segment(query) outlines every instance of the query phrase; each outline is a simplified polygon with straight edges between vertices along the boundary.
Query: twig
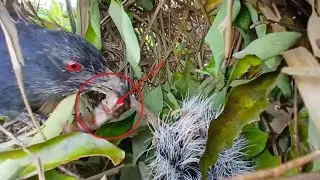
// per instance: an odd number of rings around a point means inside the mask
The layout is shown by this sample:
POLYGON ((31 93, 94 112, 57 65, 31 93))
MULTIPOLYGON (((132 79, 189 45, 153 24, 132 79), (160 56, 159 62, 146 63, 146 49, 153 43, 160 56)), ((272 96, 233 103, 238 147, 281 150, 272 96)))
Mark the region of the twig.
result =
MULTIPOLYGON (((174 40, 172 41, 171 46, 168 47, 170 47, 164 54, 163 60, 166 61, 175 47, 174 47, 176 43, 179 39, 181 35, 184 31, 185 28, 184 27, 185 22, 187 19, 189 15, 190 0, 186 3, 188 3, 188 7, 185 11, 184 15, 181 22, 179 26, 180 28, 179 27, 178 31, 175 36, 174 40)), ((156 78, 158 73, 160 69, 158 70, 154 73, 154 75, 151 81, 152 82, 154 82, 155 78, 156 78)), ((156 61, 155 61, 152 66, 152 68, 156 66, 156 61)), ((144 86, 143 84, 142 88, 142 90, 144 86)))
POLYGON ((59 169, 66 174, 73 177, 77 179, 80 179, 80 177, 69 170, 65 168, 62 166, 58 166, 58 170, 59 169))
POLYGON ((45 25, 43 21, 38 15, 30 1, 30 0, 26 0, 22 1, 26 4, 27 4, 28 7, 36 18, 38 19, 41 25, 41 26, 45 27, 45 25))
POLYGON ((155 21, 158 14, 160 10, 160 9, 165 1, 164 0, 160 0, 160 1, 154 13, 148 26, 146 31, 144 33, 142 37, 142 40, 140 44, 140 49, 141 49, 145 42, 146 38, 146 37, 148 34, 152 26, 155 21))
POLYGON ((210 25, 211 25, 210 20, 208 14, 206 10, 201 2, 201 0, 197 0, 200 7, 200 9, 204 17, 206 22, 210 25))
POLYGON ((14 24, 11 20, 11 18, 8 12, 2 3, 1 1, 0 4, 0 21, 2 29, 5 35, 6 43, 8 48, 12 63, 13 67, 18 84, 24 103, 33 123, 37 129, 44 141, 46 139, 41 129, 39 124, 35 119, 26 95, 23 83, 23 77, 22 73, 21 66, 24 62, 22 52, 20 48, 17 30, 14 24))
POLYGON ((120 170, 122 168, 126 166, 124 165, 120 165, 116 167, 106 171, 90 177, 85 179, 86 180, 96 180, 102 178, 104 176, 109 176, 115 174, 117 174, 120 170))
POLYGON ((71 3, 70 0, 65 0, 68 13, 70 25, 71 25, 72 31, 74 33, 76 33, 76 27, 72 11, 71 3))
POLYGON ((287 171, 293 168, 296 168, 304 165, 310 162, 319 158, 320 158, 320 150, 317 150, 313 152, 304 156, 302 156, 298 158, 287 162, 274 168, 264 169, 266 170, 255 171, 257 172, 241 175, 236 176, 226 179, 235 180, 253 180, 271 178, 276 178, 278 177, 287 171))

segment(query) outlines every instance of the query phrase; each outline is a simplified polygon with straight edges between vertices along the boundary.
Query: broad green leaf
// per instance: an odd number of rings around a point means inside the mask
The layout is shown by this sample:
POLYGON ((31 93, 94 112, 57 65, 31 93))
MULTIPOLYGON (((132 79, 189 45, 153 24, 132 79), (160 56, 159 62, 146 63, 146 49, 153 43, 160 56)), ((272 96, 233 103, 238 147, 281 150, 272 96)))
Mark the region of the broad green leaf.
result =
POLYGON ((264 61, 269 59, 275 56, 280 54, 288 49, 295 44, 296 41, 302 36, 301 33, 295 32, 273 32, 259 38, 250 43, 246 48, 237 53, 233 54, 233 57, 240 59, 250 54, 251 55, 255 55, 264 61))
POLYGON ((125 167, 124 166, 121 170, 120 180, 141 180, 141 176, 140 171, 138 166, 135 167, 129 166, 125 167))
POLYGON ((242 6, 238 15, 234 21, 232 25, 242 29, 243 30, 247 33, 249 31, 249 27, 251 23, 251 19, 250 14, 246 6, 242 6))
MULTIPOLYGON (((40 157, 42 163, 45 170, 50 170, 60 165, 83 157, 94 156, 105 156, 111 159, 111 160, 114 165, 118 165, 123 160, 125 156, 125 152, 120 149, 111 143, 103 139, 97 138, 89 134, 85 133, 70 133, 66 134, 63 134, 42 143, 36 144, 28 147, 28 150, 35 155, 40 157)), ((21 149, 18 149, 9 151, 0 152, 0 163, 4 162, 9 158, 13 160, 17 160, 20 165, 25 167, 23 169, 19 174, 19 177, 25 176, 29 177, 36 174, 36 167, 33 162, 33 157, 26 153, 21 149)))
POLYGON ((126 13, 123 8, 123 6, 120 6, 115 0, 111 0, 111 3, 108 12, 110 16, 115 24, 125 44, 126 58, 127 61, 129 62, 133 69, 137 78, 141 78, 141 69, 139 65, 140 59, 140 50, 138 41, 130 19, 126 13))
POLYGON ((87 30, 84 38, 90 42, 92 44, 99 50, 101 50, 102 46, 101 43, 101 39, 100 20, 100 15, 99 6, 97 0, 92 0, 90 1, 89 16, 90 20, 89 21, 88 28, 87 30))
MULTIPOLYGON (((46 180, 75 180, 77 179, 71 176, 69 176, 65 174, 60 173, 55 170, 49 170, 45 172, 44 172, 46 180)), ((35 176, 34 176, 28 179, 31 180, 38 180, 38 178, 36 174, 35 176)))
POLYGON ((224 110, 220 116, 215 120, 211 121, 208 132, 208 139, 206 144, 206 148, 204 153, 200 160, 200 169, 204 179, 206 179, 208 168, 215 163, 217 159, 220 152, 225 149, 232 147, 233 142, 240 134, 242 129, 245 125, 250 123, 256 119, 259 115, 269 104, 267 96, 268 96, 270 87, 273 85, 277 77, 277 73, 268 73, 260 76, 254 80, 242 85, 234 87, 230 91, 225 104, 224 110))
POLYGON ((129 116, 129 117, 124 120, 119 121, 110 123, 108 123, 102 126, 102 127, 97 130, 95 134, 99 136, 108 137, 114 137, 119 136, 125 133, 131 129, 134 123, 134 118, 136 114, 137 113, 134 113, 129 116))
POLYGON ((225 103, 226 98, 227 94, 227 91, 228 87, 226 86, 220 91, 216 92, 212 94, 211 99, 211 108, 213 111, 218 113, 219 112, 222 110, 225 103))
POLYGON ((23 165, 22 167, 17 160, 13 160, 8 158, 5 161, 0 164, 0 176, 2 180, 16 180, 19 174, 23 169, 23 165))
POLYGON ((276 166, 281 164, 281 156, 275 156, 271 155, 267 148, 260 154, 254 159, 255 165, 255 170, 259 170, 268 168, 272 168, 276 166))
POLYGON ((247 47, 251 42, 248 32, 247 34, 243 29, 239 28, 236 29, 238 30, 240 34, 243 39, 244 43, 244 47, 247 47))
POLYGON ((166 102, 172 110, 178 109, 179 108, 179 104, 175 97, 174 96, 171 92, 168 92, 166 95, 166 99, 165 97, 166 102))
POLYGON ((290 82, 289 76, 285 74, 283 74, 281 73, 278 78, 276 83, 279 88, 280 88, 283 94, 286 98, 291 98, 292 96, 292 88, 290 82))
POLYGON ((247 55, 241 59, 237 60, 236 64, 234 66, 229 78, 229 83, 237 79, 242 75, 246 73, 250 68, 252 66, 257 66, 261 64, 262 62, 262 60, 255 56, 251 55, 247 55))
POLYGON ((132 145, 133 159, 133 163, 132 161, 133 166, 135 166, 139 158, 145 151, 150 144, 151 143, 151 139, 152 135, 149 128, 146 128, 146 129, 142 131, 137 135, 132 138, 132 145))
POLYGON ((61 17, 62 17, 62 12, 60 6, 57 2, 56 0, 52 0, 52 2, 50 10, 49 9, 50 16, 56 20, 61 17))
POLYGON ((265 149, 267 140, 268 138, 268 133, 262 131, 258 128, 252 124, 249 124, 243 127, 242 133, 248 142, 247 148, 244 150, 247 155, 246 159, 252 158, 260 153, 265 149))
POLYGON ((179 92, 181 94, 185 97, 188 93, 191 96, 198 91, 198 87, 199 87, 201 83, 200 82, 197 78, 197 77, 194 73, 194 67, 191 60, 187 60, 185 66, 184 71, 181 73, 175 72, 173 73, 173 77, 172 86, 176 88, 179 92))
MULTIPOLYGON (((205 42, 209 45, 211 51, 214 57, 215 65, 214 74, 216 77, 220 71, 221 66, 224 58, 224 33, 219 30, 218 28, 224 19, 226 15, 227 3, 227 1, 224 1, 219 9, 219 11, 213 22, 213 23, 208 32, 205 38, 205 42)), ((241 5, 239 0, 234 0, 233 4, 232 15, 232 20, 234 21, 240 11, 241 5)))
POLYGON ((136 4, 146 10, 150 10, 149 11, 153 9, 154 5, 153 2, 154 4, 154 0, 137 0, 136 3, 136 4))
POLYGON ((281 56, 277 56, 273 57, 265 61, 264 62, 261 66, 262 70, 262 72, 268 72, 275 71, 280 64, 282 59, 281 56))
POLYGON ((149 173, 150 169, 151 168, 148 168, 144 162, 140 161, 139 160, 138 165, 139 167, 142 180, 149 180, 149 177, 148 179, 150 172, 149 173))
MULTIPOLYGON (((257 12, 252 5, 248 2, 244 2, 244 3, 248 9, 249 12, 253 23, 258 23, 259 21, 259 17, 257 12)), ((265 35, 266 35, 267 29, 267 25, 265 24, 261 24, 256 26, 255 27, 256 33, 259 38, 265 35)))
MULTIPOLYGON (((45 135, 46 139, 50 139, 59 135, 62 131, 64 127, 67 123, 72 121, 74 118, 73 113, 73 109, 76 96, 76 94, 74 94, 67 97, 61 101, 53 112, 43 125, 41 128, 44 135, 45 135)), ((28 145, 32 145, 37 143, 42 142, 42 138, 40 134, 36 133, 29 142, 27 142, 28 145)))
POLYGON ((219 91, 225 86, 224 77, 222 74, 219 74, 218 77, 213 77, 211 76, 204 80, 198 88, 199 91, 201 91, 201 94, 205 96, 211 94, 216 91, 219 91))
POLYGON ((208 65, 205 66, 203 70, 198 70, 199 73, 210 75, 214 76, 215 75, 214 71, 215 73, 215 63, 214 58, 212 55, 211 57, 208 65))
POLYGON ((161 86, 158 86, 154 88, 154 89, 144 96, 144 103, 147 108, 152 112, 157 115, 158 114, 162 111, 163 107, 163 94, 161 86))

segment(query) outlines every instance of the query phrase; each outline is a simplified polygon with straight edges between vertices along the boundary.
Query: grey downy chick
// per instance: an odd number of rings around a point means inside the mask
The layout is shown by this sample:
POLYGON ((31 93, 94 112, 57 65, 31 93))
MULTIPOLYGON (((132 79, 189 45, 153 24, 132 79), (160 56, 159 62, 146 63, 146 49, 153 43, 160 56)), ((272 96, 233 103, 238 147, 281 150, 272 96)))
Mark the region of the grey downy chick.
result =
MULTIPOLYGON (((154 150, 154 156, 149 159, 150 163, 148 165, 150 171, 149 178, 156 180, 201 180, 201 175, 199 165, 200 158, 204 152, 207 138, 207 131, 209 127, 210 121, 215 119, 215 113, 210 109, 211 105, 210 100, 199 95, 197 95, 183 101, 183 103, 178 120, 170 123, 165 120, 159 120, 158 124, 153 126, 153 137, 152 146, 150 149, 154 150)), ((247 145, 248 141, 241 136, 235 139, 232 147, 221 152, 215 164, 208 170, 208 180, 214 180, 222 178, 241 174, 254 171, 254 168, 249 161, 245 161, 240 158, 246 153, 242 151, 247 145)))

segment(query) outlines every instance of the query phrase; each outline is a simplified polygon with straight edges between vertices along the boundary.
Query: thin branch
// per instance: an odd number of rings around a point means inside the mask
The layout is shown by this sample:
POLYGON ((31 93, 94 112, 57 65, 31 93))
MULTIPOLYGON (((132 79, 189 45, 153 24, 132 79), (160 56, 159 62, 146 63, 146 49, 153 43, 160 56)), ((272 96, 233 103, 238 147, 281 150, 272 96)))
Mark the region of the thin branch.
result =
POLYGON ((148 26, 146 31, 144 33, 142 37, 142 40, 140 44, 140 49, 141 49, 145 42, 146 38, 146 37, 148 34, 155 21, 160 10, 162 6, 165 1, 164 0, 160 0, 160 1, 154 13, 148 26))
POLYGON ((70 23, 72 30, 73 33, 76 33, 76 26, 72 11, 71 3, 70 0, 65 0, 68 13, 70 23))
POLYGON ((126 166, 124 165, 120 165, 116 167, 106 171, 90 177, 84 180, 96 180, 102 178, 104 176, 109 176, 115 174, 117 174, 120 170, 122 168, 126 166))
POLYGON ((263 170, 257 171, 256 172, 242 175, 235 176, 233 177, 227 178, 225 179, 236 180, 253 180, 271 178, 276 178, 283 174, 289 170, 293 168, 297 168, 302 166, 312 161, 320 158, 320 150, 315 150, 317 151, 312 152, 309 154, 305 155, 293 160, 287 162, 276 167, 263 170))

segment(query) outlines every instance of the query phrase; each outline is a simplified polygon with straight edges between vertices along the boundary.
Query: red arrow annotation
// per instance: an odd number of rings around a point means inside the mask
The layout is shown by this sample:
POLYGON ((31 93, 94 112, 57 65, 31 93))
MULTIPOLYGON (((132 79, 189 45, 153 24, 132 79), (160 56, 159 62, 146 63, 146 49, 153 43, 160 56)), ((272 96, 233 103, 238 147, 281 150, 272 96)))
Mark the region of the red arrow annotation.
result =
POLYGON ((165 61, 163 59, 159 64, 152 69, 147 75, 140 79, 138 83, 137 84, 133 86, 133 88, 124 95, 118 98, 116 104, 121 104, 123 103, 125 98, 130 94, 136 90, 134 89, 136 89, 145 81, 153 74, 154 74, 156 70, 157 70, 163 66, 165 61))

